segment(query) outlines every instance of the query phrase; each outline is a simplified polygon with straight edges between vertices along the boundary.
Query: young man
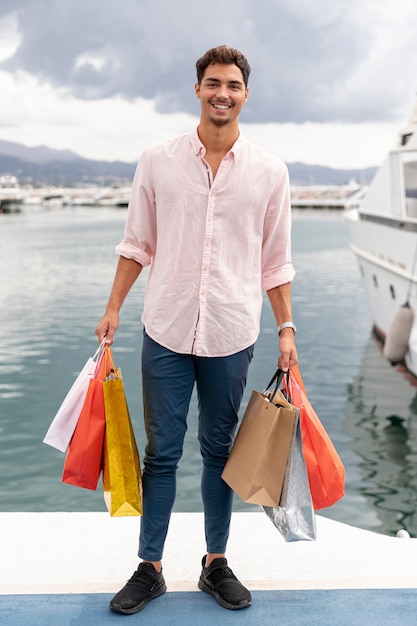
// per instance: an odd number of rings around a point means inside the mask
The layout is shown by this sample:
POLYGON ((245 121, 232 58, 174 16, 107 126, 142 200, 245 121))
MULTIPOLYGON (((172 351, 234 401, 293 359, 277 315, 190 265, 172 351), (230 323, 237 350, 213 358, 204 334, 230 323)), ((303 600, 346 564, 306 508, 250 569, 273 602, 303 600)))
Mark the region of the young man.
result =
POLYGON ((124 238, 115 250, 120 256, 113 286, 106 311, 96 330, 98 338, 113 342, 122 303, 144 266, 150 265, 143 315, 144 333, 142 360, 144 414, 148 440, 144 459, 143 482, 144 497, 139 546, 140 565, 126 585, 110 602, 112 611, 130 614, 142 610, 148 602, 166 591, 161 562, 170 517, 175 497, 175 473, 181 456, 192 386, 197 385, 199 405, 199 440, 203 464, 201 488, 204 512, 207 553, 203 560, 199 588, 213 595, 220 605, 229 609, 245 608, 251 604, 251 595, 228 567, 225 554, 231 516, 233 493, 221 477, 234 438, 240 405, 259 328, 263 289, 267 291, 278 326, 279 344, 279 366, 285 370, 297 361, 291 306, 291 284, 294 274, 290 253, 290 195, 287 170, 282 162, 245 140, 239 132, 239 114, 248 97, 249 63, 239 51, 222 46, 210 50, 197 61, 196 97, 200 100, 201 114, 198 128, 190 133, 150 147, 143 153, 134 178, 124 238))

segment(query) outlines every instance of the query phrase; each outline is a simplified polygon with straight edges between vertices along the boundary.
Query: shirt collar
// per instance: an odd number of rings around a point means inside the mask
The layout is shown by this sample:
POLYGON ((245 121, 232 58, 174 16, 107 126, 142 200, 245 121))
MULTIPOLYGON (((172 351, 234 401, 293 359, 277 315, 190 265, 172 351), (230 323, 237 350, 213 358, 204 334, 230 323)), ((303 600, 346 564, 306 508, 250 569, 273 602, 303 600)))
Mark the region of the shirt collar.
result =
MULTIPOLYGON (((206 149, 198 136, 197 127, 191 133, 190 137, 193 150, 196 156, 204 156, 206 149)), ((233 145, 228 154, 232 154, 234 158, 238 158, 243 151, 246 143, 246 139, 240 130, 239 132, 239 136, 233 145)))

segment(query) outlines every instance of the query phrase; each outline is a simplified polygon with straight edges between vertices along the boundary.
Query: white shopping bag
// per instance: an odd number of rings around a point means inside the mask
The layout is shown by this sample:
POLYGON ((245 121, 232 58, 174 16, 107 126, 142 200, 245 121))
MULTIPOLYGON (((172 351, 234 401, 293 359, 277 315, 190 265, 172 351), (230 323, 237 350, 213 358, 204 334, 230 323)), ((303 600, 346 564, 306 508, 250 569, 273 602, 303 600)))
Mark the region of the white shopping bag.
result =
POLYGON ((103 340, 93 357, 89 358, 67 394, 52 422, 43 440, 44 443, 64 452, 66 451, 75 429, 88 389, 90 380, 99 366, 104 354, 104 349, 105 341, 103 340))

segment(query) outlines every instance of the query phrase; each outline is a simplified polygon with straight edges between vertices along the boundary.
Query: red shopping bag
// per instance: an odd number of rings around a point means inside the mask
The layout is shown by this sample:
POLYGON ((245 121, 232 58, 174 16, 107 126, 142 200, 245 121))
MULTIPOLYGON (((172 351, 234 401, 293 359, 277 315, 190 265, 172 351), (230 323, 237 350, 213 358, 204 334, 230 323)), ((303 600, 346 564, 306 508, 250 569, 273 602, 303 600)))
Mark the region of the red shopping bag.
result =
POLYGON ((103 382, 106 376, 106 356, 104 356, 94 377, 90 381, 86 397, 73 435, 69 445, 63 471, 62 482, 74 485, 79 487, 93 490, 97 489, 98 481, 100 475, 102 458, 105 427, 105 416, 103 382))
POLYGON ((284 376, 284 388, 290 396, 292 404, 300 408, 300 415, 303 445, 303 452, 307 467, 310 487, 314 509, 317 510, 331 506, 344 495, 345 473, 343 464, 331 440, 308 399, 298 366, 290 367, 289 388, 286 388, 287 382, 284 376))
POLYGON ((88 391, 89 382, 94 375, 104 354, 105 344, 103 340, 93 357, 90 357, 79 374, 66 396, 54 418, 43 440, 43 442, 65 453, 69 443, 73 435, 83 405, 88 391))

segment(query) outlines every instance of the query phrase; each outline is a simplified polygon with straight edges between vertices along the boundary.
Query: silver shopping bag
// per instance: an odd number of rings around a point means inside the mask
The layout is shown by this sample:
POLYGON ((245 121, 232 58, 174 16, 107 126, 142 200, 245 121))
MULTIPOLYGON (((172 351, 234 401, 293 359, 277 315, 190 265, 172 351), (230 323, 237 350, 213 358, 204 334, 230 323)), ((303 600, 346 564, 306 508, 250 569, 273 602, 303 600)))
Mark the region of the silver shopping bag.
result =
POLYGON ((279 505, 275 507, 263 506, 264 511, 283 536, 286 542, 316 539, 316 532, 315 515, 312 502, 306 465, 303 454, 302 445, 302 438, 299 415, 299 411, 295 421, 292 440, 279 505))

